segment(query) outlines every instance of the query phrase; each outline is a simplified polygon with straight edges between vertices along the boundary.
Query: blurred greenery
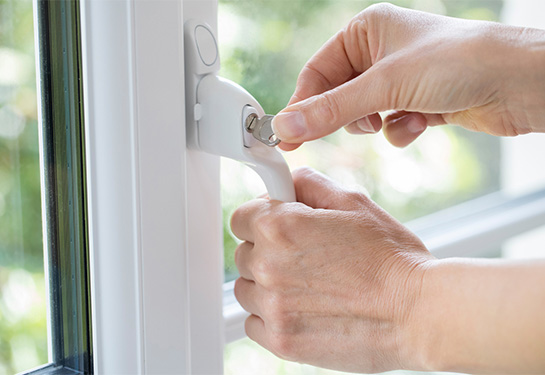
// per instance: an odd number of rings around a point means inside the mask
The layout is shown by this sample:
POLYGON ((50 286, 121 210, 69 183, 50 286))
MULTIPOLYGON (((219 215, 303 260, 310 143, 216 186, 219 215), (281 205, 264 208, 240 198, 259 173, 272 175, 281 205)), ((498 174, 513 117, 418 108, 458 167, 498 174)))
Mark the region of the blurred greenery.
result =
MULTIPOLYGON (((398 219, 404 222, 500 189, 500 139, 480 133, 472 133, 456 127, 438 127, 429 129, 415 143, 404 149, 397 149, 387 143, 382 135, 352 136, 341 130, 320 140, 307 143, 295 151, 284 154, 291 168, 309 165, 350 187, 368 194, 380 205, 398 219)), ((306 62, 322 45, 354 16, 375 1, 329 0, 220 0, 219 23, 219 41, 222 64, 221 74, 242 85, 257 98, 267 113, 274 114, 284 108, 293 92, 298 73, 306 62)), ((229 229, 229 219, 233 211, 242 203, 265 191, 264 185, 252 171, 236 162, 224 158, 222 162, 222 199, 224 219, 225 280, 234 280, 237 276, 233 255, 237 243, 229 229)), ((225 374, 341 374, 336 372, 281 361, 246 339, 227 345, 225 353, 225 374)), ((498 20, 503 4, 502 0, 407 0, 390 2, 398 5, 440 14, 471 19, 498 20)))
POLYGON ((33 28, 32 0, 0 0, 0 374, 13 374, 47 362, 47 349, 46 300, 43 261, 38 131, 33 28))

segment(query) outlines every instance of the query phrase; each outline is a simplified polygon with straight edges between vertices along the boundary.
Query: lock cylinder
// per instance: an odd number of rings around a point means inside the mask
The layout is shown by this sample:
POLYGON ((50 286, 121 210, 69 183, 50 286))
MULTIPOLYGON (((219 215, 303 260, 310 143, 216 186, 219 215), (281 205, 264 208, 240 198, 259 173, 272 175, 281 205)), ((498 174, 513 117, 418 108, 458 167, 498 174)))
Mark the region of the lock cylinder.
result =
POLYGON ((272 121, 274 116, 270 115, 266 115, 260 118, 254 113, 252 113, 246 117, 245 124, 246 131, 247 131, 253 135, 255 139, 256 139, 267 146, 272 147, 276 146, 280 143, 280 139, 274 134, 272 127, 272 121))

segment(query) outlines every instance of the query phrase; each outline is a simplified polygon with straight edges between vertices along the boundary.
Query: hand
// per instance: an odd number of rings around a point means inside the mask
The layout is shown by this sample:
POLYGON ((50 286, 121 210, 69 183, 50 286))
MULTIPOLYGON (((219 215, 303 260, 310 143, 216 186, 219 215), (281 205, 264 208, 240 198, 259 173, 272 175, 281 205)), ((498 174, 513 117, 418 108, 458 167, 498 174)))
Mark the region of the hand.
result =
POLYGON ((244 309, 253 314, 246 320, 246 331, 249 337, 282 358, 345 371, 374 372, 400 368, 422 368, 412 350, 414 309, 418 301, 422 280, 428 264, 434 259, 418 238, 362 194, 345 190, 322 175, 309 169, 300 169, 293 174, 299 203, 285 203, 263 199, 258 199, 244 204, 233 215, 231 224, 234 235, 245 241, 236 249, 235 260, 241 276, 235 283, 235 294, 244 309))
POLYGON ((545 31, 501 25, 496 23, 455 19, 401 8, 386 4, 379 4, 366 9, 324 45, 307 63, 300 74, 290 105, 275 117, 273 125, 284 150, 295 149, 303 142, 322 137, 342 127, 354 134, 373 133, 383 128, 386 136, 392 144, 402 147, 410 143, 429 126, 445 124, 456 124, 471 130, 486 132, 494 135, 511 136, 531 132, 545 132, 545 126, 545 31), (383 121, 377 112, 393 110, 383 121))

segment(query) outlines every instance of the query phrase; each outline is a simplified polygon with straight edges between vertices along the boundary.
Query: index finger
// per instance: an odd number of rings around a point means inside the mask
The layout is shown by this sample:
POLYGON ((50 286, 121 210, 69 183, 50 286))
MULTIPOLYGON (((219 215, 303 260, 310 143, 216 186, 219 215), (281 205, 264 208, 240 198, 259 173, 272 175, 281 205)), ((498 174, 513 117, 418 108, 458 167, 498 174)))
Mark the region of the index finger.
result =
POLYGON ((259 212, 263 210, 265 206, 270 204, 270 200, 266 199, 254 199, 243 204, 234 212, 231 218, 231 228, 234 235, 241 240, 255 243, 255 239, 254 222, 259 212))
POLYGON ((366 25, 365 19, 360 15, 351 20, 349 24, 326 42, 307 62, 299 75, 294 93, 287 106, 330 90, 354 78, 369 68, 372 64, 367 38, 366 25))
MULTIPOLYGON (((288 107, 293 104, 330 90, 354 78, 369 68, 372 62, 366 37, 365 26, 365 20, 359 15, 350 22, 346 27, 331 38, 310 58, 303 68, 298 77, 295 91, 288 103, 288 107)), ((285 151, 291 151, 299 147, 303 143, 291 143, 281 142, 279 147, 285 151)))

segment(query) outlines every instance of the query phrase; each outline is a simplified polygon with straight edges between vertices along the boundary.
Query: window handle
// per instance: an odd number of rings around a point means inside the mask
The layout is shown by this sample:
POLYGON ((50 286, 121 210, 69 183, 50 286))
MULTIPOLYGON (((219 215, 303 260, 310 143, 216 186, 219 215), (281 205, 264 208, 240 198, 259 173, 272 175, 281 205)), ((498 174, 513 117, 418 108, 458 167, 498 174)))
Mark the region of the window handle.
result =
POLYGON ((270 116, 265 114, 262 108, 255 98, 242 87, 233 82, 218 76, 219 62, 216 39, 209 26, 190 19, 185 26, 185 43, 186 115, 188 146, 209 153, 237 160, 244 163, 256 171, 264 182, 271 199, 283 201, 295 201, 295 191, 291 174, 288 166, 282 155, 273 147, 277 142, 270 128, 270 116), (250 119, 258 121, 251 130, 250 119))

